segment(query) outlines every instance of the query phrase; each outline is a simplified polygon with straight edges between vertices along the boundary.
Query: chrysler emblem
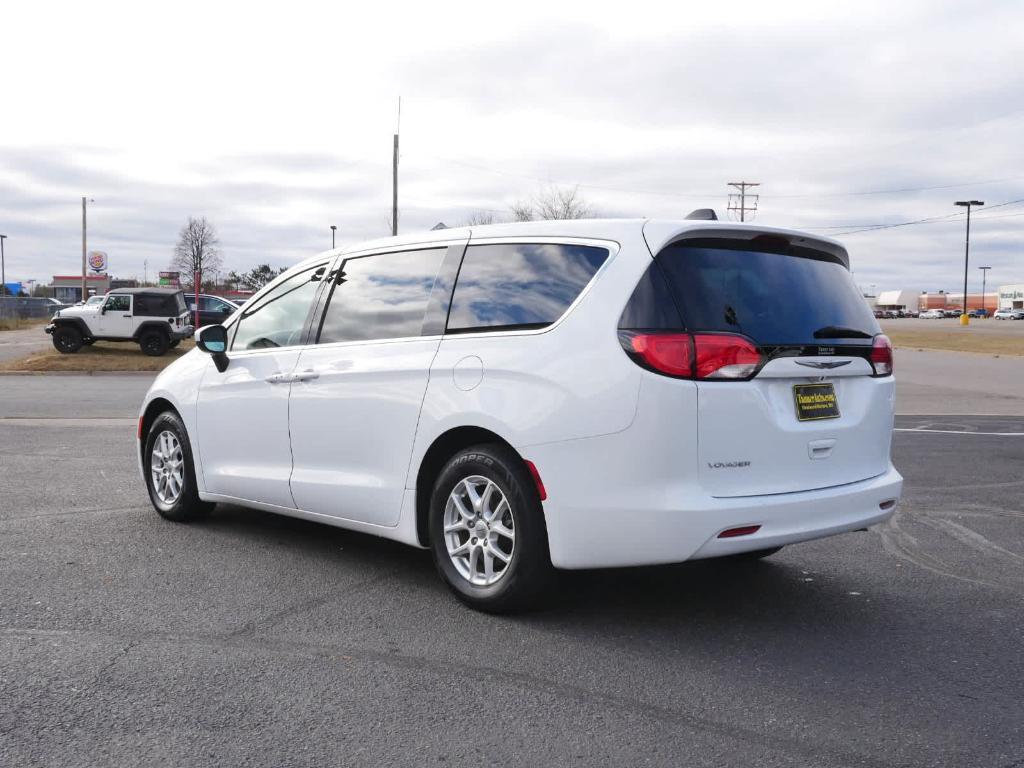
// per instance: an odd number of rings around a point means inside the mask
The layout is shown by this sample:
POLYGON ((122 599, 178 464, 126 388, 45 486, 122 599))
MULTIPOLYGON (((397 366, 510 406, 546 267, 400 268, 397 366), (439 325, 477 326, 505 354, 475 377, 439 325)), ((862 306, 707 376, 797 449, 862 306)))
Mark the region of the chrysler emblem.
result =
POLYGON ((796 360, 795 362, 799 365, 819 369, 832 369, 847 365, 852 361, 847 360, 837 361, 806 361, 796 360))

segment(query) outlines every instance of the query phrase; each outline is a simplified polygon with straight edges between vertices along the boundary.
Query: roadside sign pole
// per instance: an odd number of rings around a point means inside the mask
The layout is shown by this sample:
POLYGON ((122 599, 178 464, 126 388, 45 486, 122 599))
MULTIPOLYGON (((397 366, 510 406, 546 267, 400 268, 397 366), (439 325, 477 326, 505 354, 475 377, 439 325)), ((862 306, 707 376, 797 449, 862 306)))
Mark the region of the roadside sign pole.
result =
POLYGON ((201 271, 197 270, 194 274, 195 302, 194 325, 194 330, 198 330, 199 326, 199 314, 200 308, 199 303, 199 299, 201 276, 201 271))

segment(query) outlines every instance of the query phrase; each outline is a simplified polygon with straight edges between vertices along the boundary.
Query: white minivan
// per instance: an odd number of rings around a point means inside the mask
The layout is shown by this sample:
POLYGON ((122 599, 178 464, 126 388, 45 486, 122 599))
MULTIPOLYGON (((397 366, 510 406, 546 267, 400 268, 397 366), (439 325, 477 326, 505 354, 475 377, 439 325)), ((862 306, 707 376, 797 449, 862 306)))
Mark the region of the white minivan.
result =
POLYGON ((725 556, 763 557, 785 545, 865 528, 892 516, 903 482, 889 459, 894 409, 893 349, 851 280, 847 253, 837 242, 800 232, 707 220, 582 220, 505 224, 413 234, 330 251, 306 260, 271 282, 225 323, 196 332, 198 347, 161 372, 145 398, 138 423, 139 462, 154 508, 168 520, 192 521, 220 501, 317 521, 432 549, 438 571, 459 599, 492 612, 526 607, 543 596, 554 570, 634 566, 725 556))

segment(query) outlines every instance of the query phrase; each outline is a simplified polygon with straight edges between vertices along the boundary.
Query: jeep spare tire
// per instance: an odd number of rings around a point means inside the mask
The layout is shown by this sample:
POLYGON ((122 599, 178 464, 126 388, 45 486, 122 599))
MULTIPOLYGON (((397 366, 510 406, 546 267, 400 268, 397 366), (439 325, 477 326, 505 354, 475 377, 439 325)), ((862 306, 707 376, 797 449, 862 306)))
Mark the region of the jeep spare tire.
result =
POLYGON ((140 337, 139 342, 142 352, 150 356, 162 356, 168 351, 169 345, 169 339, 165 332, 157 330, 150 330, 143 333, 140 337))
POLYGON ((61 325, 54 329, 52 335, 52 342, 55 349, 62 354, 68 354, 77 352, 83 346, 83 340, 81 332, 75 327, 70 325, 61 325))

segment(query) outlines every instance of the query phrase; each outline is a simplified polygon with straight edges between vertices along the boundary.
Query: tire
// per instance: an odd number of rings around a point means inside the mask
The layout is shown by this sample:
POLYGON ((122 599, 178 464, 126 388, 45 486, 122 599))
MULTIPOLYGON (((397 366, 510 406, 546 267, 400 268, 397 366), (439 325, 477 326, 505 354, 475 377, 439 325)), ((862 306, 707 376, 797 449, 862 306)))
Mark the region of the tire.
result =
POLYGON ((783 547, 779 546, 777 547, 768 548, 727 556, 727 559, 737 561, 751 561, 763 559, 778 553, 783 547))
POLYGON ((143 463, 147 488, 151 502, 159 515, 171 521, 186 523, 206 516, 216 505, 201 500, 198 496, 193 459, 185 427, 176 413, 166 410, 154 420, 147 433, 143 451, 143 463), (165 458, 154 468, 154 452, 157 447, 165 458), (177 493, 173 492, 177 485, 177 493))
POLYGON ((54 329, 52 335, 52 342, 55 349, 62 354, 70 354, 78 352, 83 344, 83 340, 81 332, 75 327, 71 325, 62 325, 54 329))
POLYGON ((521 458, 510 449, 500 444, 483 444, 464 449, 450 459, 439 474, 432 491, 428 522, 431 549, 438 572, 455 595, 468 606, 485 612, 504 613, 535 607, 541 602, 552 576, 544 516, 537 490, 521 458), (446 518, 466 527, 467 513, 473 528, 464 527, 445 533, 446 518), (481 500, 480 505, 474 505, 469 492, 470 487, 481 500), (463 554, 453 557, 448 550, 464 548, 463 554), (499 525, 493 515, 504 509, 499 525))
POLYGON ((139 340, 140 349, 143 353, 150 356, 162 356, 167 352, 170 344, 168 336, 165 331, 154 330, 143 332, 139 340))
POLYGON ((83 345, 86 346, 90 346, 94 344, 95 343, 95 339, 87 339, 83 340, 83 345))
POLYGON ((179 339, 175 339, 169 342, 169 348, 171 349, 175 348, 179 345, 181 340, 179 339))

